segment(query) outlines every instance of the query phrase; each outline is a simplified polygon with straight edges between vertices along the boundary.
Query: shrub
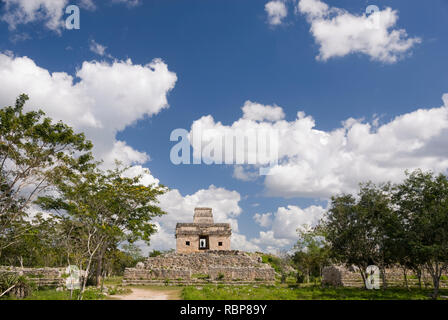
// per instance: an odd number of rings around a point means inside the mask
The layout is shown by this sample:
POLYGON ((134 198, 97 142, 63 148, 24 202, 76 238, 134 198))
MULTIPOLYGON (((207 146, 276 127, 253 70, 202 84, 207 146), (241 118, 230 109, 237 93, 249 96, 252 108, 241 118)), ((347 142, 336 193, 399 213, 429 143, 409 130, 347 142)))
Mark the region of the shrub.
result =
MULTIPOLYGON (((100 300, 104 299, 105 295, 100 289, 93 287, 88 287, 84 292, 82 298, 84 300, 100 300)), ((80 290, 75 290, 73 293, 74 300, 78 300, 80 292, 80 290)))
POLYGON ((32 294, 33 285, 30 282, 26 277, 17 275, 12 273, 2 273, 0 276, 0 295, 5 294, 3 295, 14 296, 20 299, 22 299, 32 294))

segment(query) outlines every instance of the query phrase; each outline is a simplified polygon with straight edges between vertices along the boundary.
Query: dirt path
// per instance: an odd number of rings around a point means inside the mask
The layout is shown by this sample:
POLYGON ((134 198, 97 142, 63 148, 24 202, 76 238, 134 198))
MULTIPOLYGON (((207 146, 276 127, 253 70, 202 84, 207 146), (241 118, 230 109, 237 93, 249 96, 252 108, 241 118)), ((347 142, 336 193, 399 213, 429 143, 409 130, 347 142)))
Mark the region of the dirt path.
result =
POLYGON ((129 288, 133 291, 131 293, 124 295, 117 295, 111 296, 115 300, 180 300, 180 290, 167 289, 141 288, 129 288))

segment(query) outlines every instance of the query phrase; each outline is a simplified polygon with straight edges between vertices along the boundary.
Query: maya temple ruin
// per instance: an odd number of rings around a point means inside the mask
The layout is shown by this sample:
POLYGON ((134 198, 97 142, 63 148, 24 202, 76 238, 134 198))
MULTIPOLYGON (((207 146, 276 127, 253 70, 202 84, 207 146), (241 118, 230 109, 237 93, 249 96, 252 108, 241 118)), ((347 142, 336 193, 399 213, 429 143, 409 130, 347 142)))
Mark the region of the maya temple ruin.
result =
POLYGON ((255 282, 272 283, 275 279, 275 271, 270 265, 263 263, 260 255, 256 253, 248 253, 231 249, 231 226, 227 223, 214 223, 212 208, 195 208, 192 222, 177 223, 175 235, 176 239, 176 252, 148 258, 144 263, 140 263, 134 268, 126 268, 123 283, 136 285, 143 284, 178 284, 212 282, 225 282, 235 284, 241 284, 255 282))
POLYGON ((176 228, 176 249, 177 253, 188 253, 212 251, 230 250, 230 246, 231 228, 229 223, 214 223, 213 216, 211 208, 195 208, 193 223, 177 223, 176 228))

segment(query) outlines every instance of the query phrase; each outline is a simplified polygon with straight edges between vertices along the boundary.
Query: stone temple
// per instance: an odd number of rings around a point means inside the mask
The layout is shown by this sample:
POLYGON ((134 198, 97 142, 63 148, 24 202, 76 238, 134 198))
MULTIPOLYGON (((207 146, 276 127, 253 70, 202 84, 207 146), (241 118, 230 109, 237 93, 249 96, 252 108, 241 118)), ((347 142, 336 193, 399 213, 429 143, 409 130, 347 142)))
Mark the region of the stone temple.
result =
POLYGON ((177 223, 176 228, 176 253, 191 253, 213 251, 221 251, 230 250, 230 246, 231 228, 229 223, 214 223, 212 208, 195 208, 194 212, 193 223, 177 223))
POLYGON ((273 283, 275 279, 275 271, 269 264, 263 263, 260 253, 249 253, 230 249, 231 226, 227 223, 214 223, 212 208, 195 208, 192 223, 176 223, 176 252, 166 252, 161 255, 147 258, 145 262, 139 262, 135 268, 126 268, 124 273, 123 284, 128 285, 185 285, 211 283, 224 283, 232 285, 258 283, 273 283))

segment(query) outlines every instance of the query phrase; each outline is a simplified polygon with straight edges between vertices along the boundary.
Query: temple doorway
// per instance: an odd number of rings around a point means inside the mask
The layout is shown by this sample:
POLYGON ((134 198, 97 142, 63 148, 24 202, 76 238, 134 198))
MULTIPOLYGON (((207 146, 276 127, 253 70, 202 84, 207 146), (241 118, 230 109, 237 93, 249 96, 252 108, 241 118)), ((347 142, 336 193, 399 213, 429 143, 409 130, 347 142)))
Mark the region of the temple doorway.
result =
POLYGON ((200 236, 199 241, 199 249, 201 250, 205 250, 209 249, 209 241, 208 236, 200 236))

